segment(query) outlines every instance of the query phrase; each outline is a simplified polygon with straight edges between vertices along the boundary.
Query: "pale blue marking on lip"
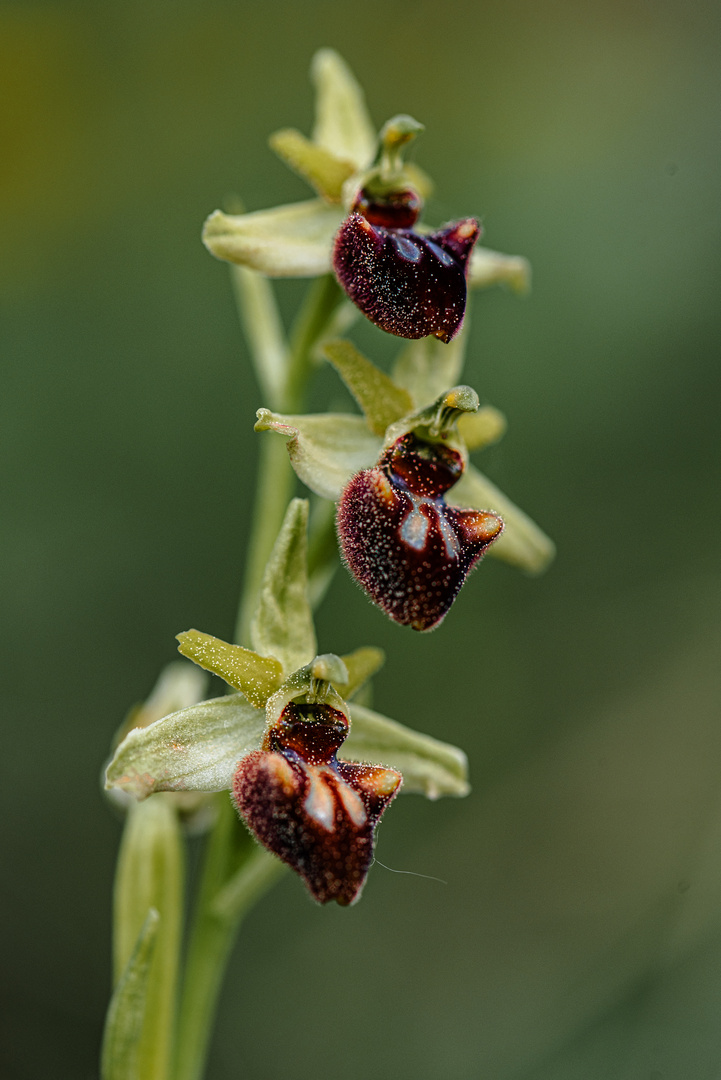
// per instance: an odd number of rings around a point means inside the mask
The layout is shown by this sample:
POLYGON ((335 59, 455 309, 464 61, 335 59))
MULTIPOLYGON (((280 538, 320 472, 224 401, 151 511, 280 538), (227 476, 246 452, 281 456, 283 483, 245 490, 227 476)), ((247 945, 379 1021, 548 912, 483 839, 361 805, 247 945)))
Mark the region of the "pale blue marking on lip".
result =
POLYGON ((438 245, 434 242, 430 240, 426 240, 426 246, 444 266, 449 267, 454 266, 456 262, 452 255, 445 251, 438 245))
POLYGON ((416 243, 404 236, 395 234, 391 236, 392 241, 399 255, 407 261, 414 262, 419 262, 422 256, 422 250, 416 243))
POLYGON ((430 522, 420 508, 422 501, 413 499, 413 508, 403 521, 400 530, 400 539, 407 546, 419 551, 423 549, 426 545, 430 522))

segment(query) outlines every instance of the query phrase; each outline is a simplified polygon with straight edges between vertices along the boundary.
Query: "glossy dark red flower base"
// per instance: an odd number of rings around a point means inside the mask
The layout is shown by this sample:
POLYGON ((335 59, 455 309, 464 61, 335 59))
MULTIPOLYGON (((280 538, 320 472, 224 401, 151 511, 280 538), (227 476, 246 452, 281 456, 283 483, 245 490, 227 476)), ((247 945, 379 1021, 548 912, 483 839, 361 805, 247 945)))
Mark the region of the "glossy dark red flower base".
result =
POLYGON ((459 509, 445 504, 444 495, 462 475, 464 466, 461 454, 443 445, 426 443, 410 432, 395 442, 381 458, 376 467, 356 474, 345 489, 339 503, 337 525, 341 552, 350 571, 369 596, 392 620, 420 631, 433 629, 444 619, 468 574, 503 529, 502 519, 489 512, 459 509))
POLYGON ((336 754, 348 734, 348 722, 341 712, 325 705, 290 703, 266 738, 264 749, 250 753, 240 763, 233 782, 233 797, 238 810, 259 842, 299 873, 314 898, 322 904, 333 900, 343 906, 357 901, 372 863, 376 828, 385 809, 396 795, 402 781, 401 774, 391 769, 339 761, 336 754))
MULTIPOLYGON (((465 315, 467 292, 466 279, 467 263, 480 231, 478 222, 470 217, 429 235, 421 235, 406 227, 391 228, 371 221, 357 211, 352 213, 340 227, 334 243, 333 266, 339 282, 349 297, 370 321, 385 331, 404 338, 415 339, 433 335, 448 343, 460 330, 465 315)), ((383 215, 375 207, 371 213, 374 221, 394 220, 392 215, 383 215)), ((395 220, 409 220, 404 206, 403 213, 397 214, 395 220)))

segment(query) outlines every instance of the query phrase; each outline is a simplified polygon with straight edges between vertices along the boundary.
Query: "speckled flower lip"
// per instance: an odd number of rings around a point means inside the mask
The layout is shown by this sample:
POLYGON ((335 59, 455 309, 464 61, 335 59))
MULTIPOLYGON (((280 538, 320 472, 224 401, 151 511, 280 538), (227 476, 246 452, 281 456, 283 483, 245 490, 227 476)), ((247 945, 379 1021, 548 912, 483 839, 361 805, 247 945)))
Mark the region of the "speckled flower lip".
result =
POLYGON ((356 200, 353 211, 340 227, 334 243, 333 266, 339 282, 349 297, 370 321, 388 333, 411 339, 434 335, 444 342, 450 342, 461 328, 466 308, 468 260, 480 232, 479 222, 472 218, 462 219, 426 236, 412 230, 420 205, 411 192, 400 193, 395 200, 373 200, 362 192, 356 200))
POLYGON ((251 752, 240 762, 232 785, 235 804, 257 840, 300 874, 312 895, 320 904, 334 901, 345 907, 359 897, 372 862, 376 829, 381 817, 401 785, 402 775, 393 769, 339 761, 336 754, 348 734, 348 721, 342 712, 327 705, 288 703, 276 724, 269 731, 262 750, 251 752))
POLYGON ((395 621, 420 631, 431 630, 443 620, 471 569, 503 530, 503 521, 497 515, 482 511, 458 509, 445 503, 444 496, 463 474, 463 459, 457 451, 443 445, 425 442, 410 432, 396 441, 382 456, 376 467, 357 473, 343 492, 339 505, 337 523, 342 553, 348 568, 373 601, 395 621))

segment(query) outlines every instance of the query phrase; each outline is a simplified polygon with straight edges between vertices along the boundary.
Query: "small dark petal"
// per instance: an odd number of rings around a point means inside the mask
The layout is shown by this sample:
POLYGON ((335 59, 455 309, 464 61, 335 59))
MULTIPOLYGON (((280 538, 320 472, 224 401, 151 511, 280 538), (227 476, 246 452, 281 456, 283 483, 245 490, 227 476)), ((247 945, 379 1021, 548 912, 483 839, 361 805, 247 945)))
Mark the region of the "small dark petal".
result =
POLYGON ((421 199, 414 190, 409 189, 397 192, 382 198, 371 194, 364 190, 360 191, 351 209, 359 213, 371 223, 387 228, 400 229, 409 229, 416 223, 422 207, 421 199))
POLYGON ((467 218, 439 230, 429 236, 428 240, 435 243, 444 251, 452 255, 465 271, 473 248, 480 235, 480 226, 477 220, 472 218, 467 218))
POLYGON ((402 777, 394 770, 337 761, 336 752, 349 731, 345 716, 328 706, 289 704, 266 740, 268 748, 250 753, 240 762, 232 785, 235 805, 258 840, 300 875, 314 898, 322 904, 333 900, 345 906, 358 899, 372 861, 376 829, 381 816, 399 789, 402 777))
POLYGON ((334 245, 333 266, 341 286, 369 320, 387 332, 404 338, 415 339, 433 335, 448 343, 460 329, 466 308, 466 265, 479 231, 478 223, 471 219, 451 225, 427 238, 408 229, 389 228, 373 224, 359 213, 352 213, 340 227, 334 245))
POLYGON ((339 504, 337 522, 341 551, 348 568, 373 601, 395 621, 421 631, 430 630, 442 622, 470 571, 503 529, 503 521, 492 513, 448 507, 442 496, 461 475, 463 464, 459 454, 447 447, 425 444, 409 433, 388 450, 375 468, 358 473, 344 490, 339 504))

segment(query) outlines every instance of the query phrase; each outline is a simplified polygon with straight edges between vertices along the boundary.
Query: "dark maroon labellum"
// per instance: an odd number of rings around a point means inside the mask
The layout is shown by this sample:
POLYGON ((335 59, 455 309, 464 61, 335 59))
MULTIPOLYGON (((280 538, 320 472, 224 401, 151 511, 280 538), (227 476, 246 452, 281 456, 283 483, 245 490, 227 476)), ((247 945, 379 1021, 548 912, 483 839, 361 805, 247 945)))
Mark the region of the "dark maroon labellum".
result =
POLYGON ((466 276, 469 257, 480 232, 479 222, 469 217, 428 235, 421 235, 411 230, 419 208, 410 200, 411 193, 404 193, 396 206, 391 199, 375 201, 360 193, 354 210, 341 226, 336 236, 333 254, 333 267, 339 282, 347 294, 369 320, 387 332, 404 338, 415 339, 433 335, 448 343, 461 329, 466 307, 466 276))
POLYGON ((286 706, 277 724, 270 730, 262 750, 251 752, 240 762, 232 784, 235 805, 258 840, 299 874, 316 900, 321 903, 333 901, 345 906, 358 899, 372 861, 376 829, 383 813, 400 788, 401 774, 391 769, 339 761, 335 755, 349 732, 345 715, 327 705, 290 703, 286 706))
POLYGON ((383 455, 375 468, 357 473, 345 489, 340 499, 337 521, 340 546, 346 565, 370 597, 395 621, 421 631, 433 629, 445 617, 468 574, 503 529, 502 519, 489 512, 459 509, 445 504, 444 495, 462 475, 464 464, 460 453, 442 445, 426 443, 410 432, 396 441, 383 455))

